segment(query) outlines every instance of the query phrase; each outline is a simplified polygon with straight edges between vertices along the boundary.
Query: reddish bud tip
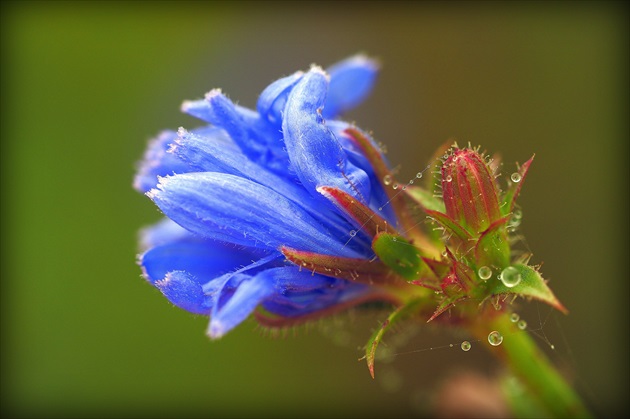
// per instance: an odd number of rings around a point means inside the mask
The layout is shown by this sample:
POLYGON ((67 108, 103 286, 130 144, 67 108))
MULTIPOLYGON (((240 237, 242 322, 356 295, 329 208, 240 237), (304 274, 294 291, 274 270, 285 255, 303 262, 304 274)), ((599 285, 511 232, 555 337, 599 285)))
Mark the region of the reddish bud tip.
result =
POLYGON ((467 229, 474 236, 488 228, 493 222, 501 217, 499 206, 497 187, 491 170, 480 154, 470 149, 455 149, 453 153, 447 158, 442 167, 442 183, 443 195, 446 211, 449 216, 467 229))

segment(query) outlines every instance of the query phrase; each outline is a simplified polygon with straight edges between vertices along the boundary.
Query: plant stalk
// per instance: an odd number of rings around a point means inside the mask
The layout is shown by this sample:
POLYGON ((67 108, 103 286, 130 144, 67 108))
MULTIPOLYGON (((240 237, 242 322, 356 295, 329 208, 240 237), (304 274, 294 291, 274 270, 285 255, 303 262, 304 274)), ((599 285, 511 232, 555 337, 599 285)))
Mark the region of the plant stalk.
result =
POLYGON ((519 329, 517 325, 509 319, 511 313, 503 312, 490 317, 482 316, 473 328, 477 337, 486 343, 489 330, 496 330, 504 337, 501 344, 497 346, 491 346, 490 350, 508 366, 516 377, 520 380, 529 392, 531 397, 539 402, 540 407, 548 411, 551 416, 561 418, 589 418, 593 417, 574 390, 554 366, 546 355, 533 340, 529 333, 519 329))

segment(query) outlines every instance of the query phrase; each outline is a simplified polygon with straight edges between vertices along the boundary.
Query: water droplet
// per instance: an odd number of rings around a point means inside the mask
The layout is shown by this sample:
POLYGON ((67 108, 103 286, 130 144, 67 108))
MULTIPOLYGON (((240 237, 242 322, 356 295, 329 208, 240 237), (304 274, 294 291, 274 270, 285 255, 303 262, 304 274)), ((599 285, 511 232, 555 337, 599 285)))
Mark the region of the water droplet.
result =
POLYGON ((408 184, 412 185, 413 183, 414 185, 414 180, 412 179, 410 180, 409 180, 408 184))
POLYGON ((515 172, 513 173, 512 173, 510 177, 512 181, 512 182, 517 183, 521 181, 522 179, 521 173, 515 172))
POLYGON ((442 254, 443 257, 447 257, 448 253, 445 249, 441 254, 442 254))
POLYGON ((416 178, 420 179, 420 177, 421 179, 423 175, 422 172, 418 172, 416 175, 416 178))
POLYGON ((392 179, 391 175, 386 175, 383 177, 383 181, 384 185, 390 185, 392 183, 392 179))
POLYGON ((484 281, 489 279, 492 275, 492 269, 487 266, 483 266, 479 268, 478 273, 479 277, 484 281))
POLYGON ((468 351, 470 350, 472 345, 471 344, 469 341, 463 341, 461 344, 461 349, 464 351, 468 351))
POLYGON ((511 322, 516 323, 520 318, 519 314, 517 313, 512 313, 510 317, 511 322))
POLYGON ((498 298, 492 300, 492 304, 494 308, 496 311, 500 311, 502 308, 502 306, 498 298))
POLYGON ((357 232, 355 230, 351 230, 349 233, 351 237, 352 237, 356 236, 357 232))
POLYGON ((394 190, 398 189, 399 185, 396 183, 395 182, 392 186, 392 187, 394 190))
POLYGON ((517 208, 513 211, 512 215, 512 219, 521 219, 523 214, 522 215, 522 210, 521 210, 517 208))
POLYGON ((451 175, 447 175, 445 179, 446 181, 447 182, 451 182, 453 179, 451 175))
POLYGON ((406 190, 407 188, 407 186, 403 186, 402 189, 402 190, 406 190))
POLYGON ((508 267, 503 270, 499 276, 499 278, 503 283, 506 287, 511 288, 517 285, 521 282, 521 274, 516 268, 512 267, 508 267))
POLYGON ((451 347, 455 346, 451 343, 450 345, 449 343, 449 347, 453 348, 451 347))
POLYGON ((383 207, 379 207, 378 210, 381 211, 382 211, 383 207))
POLYGON ((501 344, 503 340, 503 336, 497 331, 492 331, 488 336, 488 342, 493 346, 497 346, 501 344))
POLYGON ((527 322, 524 320, 520 320, 519 322, 518 320, 517 327, 522 330, 523 330, 527 328, 527 322))

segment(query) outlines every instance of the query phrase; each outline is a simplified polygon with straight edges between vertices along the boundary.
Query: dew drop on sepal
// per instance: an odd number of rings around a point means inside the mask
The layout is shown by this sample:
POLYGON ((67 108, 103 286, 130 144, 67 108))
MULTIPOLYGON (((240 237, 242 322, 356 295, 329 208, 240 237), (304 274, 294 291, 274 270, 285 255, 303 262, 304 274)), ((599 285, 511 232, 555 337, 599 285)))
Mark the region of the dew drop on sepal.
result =
POLYGON ((520 272, 515 268, 510 266, 506 268, 500 273, 499 278, 506 287, 510 288, 514 287, 520 283, 522 278, 520 272))
POLYGON ((479 268, 478 273, 479 277, 484 281, 489 279, 492 275, 492 269, 487 266, 483 266, 479 268))
POLYGON ((493 346, 497 346, 501 344, 503 340, 503 336, 497 331, 492 331, 488 336, 488 342, 493 346))

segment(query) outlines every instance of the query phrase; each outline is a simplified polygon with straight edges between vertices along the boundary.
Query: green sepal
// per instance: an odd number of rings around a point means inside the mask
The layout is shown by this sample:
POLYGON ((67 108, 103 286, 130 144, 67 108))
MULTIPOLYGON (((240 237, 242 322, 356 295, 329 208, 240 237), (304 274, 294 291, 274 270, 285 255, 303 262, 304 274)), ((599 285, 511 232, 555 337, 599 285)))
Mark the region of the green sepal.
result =
POLYGON ((568 310, 563 306, 553 293, 539 272, 533 267, 520 263, 512 265, 519 273, 521 277, 521 281, 514 287, 506 287, 501 280, 495 280, 488 290, 491 295, 514 294, 527 298, 532 298, 546 303, 564 313, 567 314, 568 310))
POLYGON ((381 261, 399 275, 408 280, 414 280, 419 277, 423 264, 420 252, 418 249, 401 236, 382 232, 377 234, 372 243, 372 248, 381 261))
POLYGON ((507 239, 507 235, 505 229, 505 225, 510 218, 508 215, 492 223, 480 236, 475 246, 475 257, 477 266, 488 266, 498 268, 503 268, 508 266, 510 258, 510 247, 507 239))
POLYGON ((445 206, 442 198, 436 197, 432 191, 424 189, 425 188, 414 186, 409 186, 406 190, 407 194, 415 201, 424 209, 427 210, 438 211, 442 213, 446 212, 445 206))
POLYGON ((376 350, 384 335, 392 326, 414 314, 422 308, 423 299, 418 298, 411 300, 404 305, 399 307, 388 316, 388 317, 372 335, 368 341, 365 348, 365 356, 359 360, 366 359, 369 371, 373 379, 375 377, 374 370, 374 366, 376 350))
POLYGON ((519 194, 530 166, 535 156, 532 156, 529 160, 522 165, 517 172, 520 176, 519 182, 510 182, 504 196, 500 207, 501 215, 505 216, 511 213, 515 205, 516 199, 519 194))

